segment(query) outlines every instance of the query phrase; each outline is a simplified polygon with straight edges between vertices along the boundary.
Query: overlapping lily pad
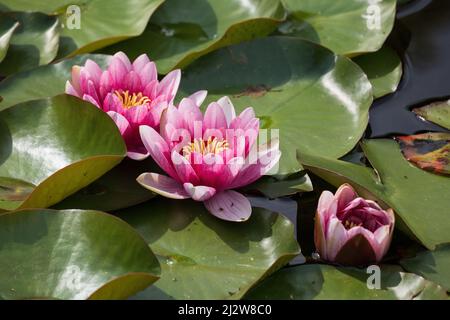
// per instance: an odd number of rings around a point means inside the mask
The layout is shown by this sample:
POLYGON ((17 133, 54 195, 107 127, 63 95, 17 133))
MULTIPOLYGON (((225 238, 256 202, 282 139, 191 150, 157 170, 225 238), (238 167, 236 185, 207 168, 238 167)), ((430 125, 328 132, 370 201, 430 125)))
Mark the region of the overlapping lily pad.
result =
POLYGON ((392 140, 366 140, 362 145, 366 156, 376 170, 347 162, 303 154, 299 155, 300 162, 311 171, 329 182, 337 186, 345 182, 350 182, 362 196, 376 199, 387 206, 392 207, 399 218, 396 225, 410 232, 423 244, 431 250, 440 244, 450 242, 450 234, 448 230, 450 219, 448 212, 450 205, 450 198, 445 196, 450 194, 450 182, 449 178, 424 171, 409 163, 403 156, 397 143, 392 140))
POLYGON ((441 126, 450 130, 450 101, 444 101, 442 102, 435 102, 423 107, 413 109, 414 112, 421 117, 427 120, 437 124, 441 126))
POLYGON ((318 43, 332 50, 337 53, 347 55, 376 51, 381 48, 393 27, 396 10, 396 0, 385 0, 374 3, 369 3, 368 1, 352 0, 334 1, 336 0, 281 0, 285 7, 292 15, 291 19, 279 29, 282 33, 299 37, 318 43))
POLYGON ((201 203, 196 203, 190 200, 176 201, 159 198, 142 205, 121 211, 118 216, 131 224, 145 239, 158 258, 162 267, 161 279, 152 287, 140 294, 137 298, 214 299, 241 298, 257 281, 281 267, 299 253, 299 248, 294 236, 294 227, 289 220, 278 214, 255 208, 249 221, 241 223, 232 223, 220 220, 208 213, 201 203))
POLYGON ((166 73, 175 68, 183 67, 199 57, 218 48, 252 39, 259 36, 264 36, 273 31, 284 16, 284 12, 278 0, 225 0, 167 0, 150 20, 150 24, 141 36, 121 43, 107 49, 108 53, 124 50, 132 57, 136 57, 145 51, 157 64, 159 73, 166 73))
POLYGON ((126 158, 120 164, 92 183, 53 207, 57 209, 86 209, 108 211, 117 210, 142 203, 154 197, 154 194, 137 183, 136 179, 141 173, 149 171, 154 172, 158 172, 158 166, 149 158, 143 161, 136 161, 126 158))
POLYGON ((0 215, 0 299, 123 299, 145 288, 158 279, 160 268, 158 261, 143 239, 128 225, 115 217, 101 212, 76 210, 59 211, 39 209, 19 211, 0 215))
POLYGON ((18 27, 19 23, 10 17, 5 16, 0 14, 0 62, 3 60, 6 55, 9 45, 12 36, 14 32, 18 27))
POLYGON ((372 93, 371 86, 366 76, 356 64, 344 57, 337 56, 328 50, 305 40, 285 37, 269 37, 222 49, 201 58, 185 70, 181 90, 185 93, 191 93, 201 89, 207 89, 209 93, 208 101, 215 100, 224 95, 229 95, 238 110, 252 105, 261 121, 262 128, 279 130, 280 147, 282 152, 279 174, 287 175, 302 170, 296 159, 296 149, 306 152, 333 158, 342 156, 351 150, 362 136, 368 121, 368 110, 372 102, 372 93))
POLYGON ((386 300, 393 300, 397 299, 406 300, 424 300, 429 299, 444 300, 448 299, 445 289, 434 283, 414 274, 401 272, 397 267, 385 266, 380 269, 380 288, 369 288, 367 284, 374 285, 374 280, 368 278, 375 273, 372 269, 369 274, 363 269, 337 267, 316 264, 292 267, 279 271, 254 289, 245 297, 249 299, 274 299, 331 300, 375 300, 379 299, 386 300))
POLYGON ((87 185, 101 176, 120 162, 126 154, 126 149, 122 138, 114 122, 103 112, 91 104, 74 97, 65 95, 61 95, 51 98, 23 103, 0 112, 0 174, 2 186, 2 197, 0 201, 0 208, 9 210, 19 208, 44 208, 54 204, 87 185))
POLYGON ((7 17, 16 21, 19 25, 12 36, 7 54, 0 65, 0 74, 7 75, 28 69, 51 62, 56 56, 59 44, 59 22, 57 17, 51 17, 41 13, 6 13, 0 15, 0 19, 7 17))
POLYGON ((382 47, 379 51, 356 57, 354 60, 364 71, 367 75, 373 87, 373 94, 376 99, 396 91, 401 79, 403 73, 401 60, 395 51, 388 47, 382 47))
POLYGON ((22 102, 49 97, 64 93, 66 81, 71 79, 71 74, 72 66, 77 65, 83 65, 87 59, 95 60, 102 68, 106 68, 110 57, 106 55, 81 55, 70 59, 64 60, 58 63, 39 67, 31 70, 15 74, 0 82, 0 95, 3 99, 0 103, 0 110, 3 110, 11 106, 22 102))
POLYGON ((434 173, 450 175, 450 133, 426 133, 410 136, 401 136, 396 138, 400 145, 402 152, 406 159, 420 168, 434 173))
POLYGON ((407 271, 419 274, 431 281, 438 283, 449 291, 450 291, 450 245, 447 244, 439 247, 434 251, 424 251, 419 253, 414 257, 400 261, 400 263, 407 271))
POLYGON ((58 16, 61 21, 61 47, 58 56, 61 57, 89 52, 140 34, 144 31, 149 19, 152 14, 164 0, 94 0, 90 1, 76 0, 57 0, 45 1, 23 0, 3 0, 2 4, 4 8, 17 11, 38 11, 58 16))

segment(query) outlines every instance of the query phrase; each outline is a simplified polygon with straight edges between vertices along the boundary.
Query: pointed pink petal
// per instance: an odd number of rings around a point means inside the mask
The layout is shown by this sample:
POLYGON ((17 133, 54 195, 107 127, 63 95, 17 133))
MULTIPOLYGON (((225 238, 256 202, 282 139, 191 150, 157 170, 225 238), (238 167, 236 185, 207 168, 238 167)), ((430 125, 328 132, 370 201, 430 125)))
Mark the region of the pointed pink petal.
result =
POLYGON ((159 95, 163 95, 167 97, 169 103, 172 103, 175 97, 180 83, 181 76, 181 72, 178 68, 177 70, 174 70, 165 76, 159 84, 159 95))
POLYGON ((113 111, 108 111, 107 113, 113 120, 116 124, 120 132, 122 136, 125 132, 130 126, 128 121, 125 117, 118 113, 113 111))
POLYGON ((217 102, 222 108, 226 117, 227 127, 229 127, 233 119, 236 118, 236 114, 235 109, 231 101, 228 96, 223 96, 225 97, 220 98, 217 102))
POLYGON ((158 77, 156 66, 154 62, 149 62, 141 69, 135 69, 135 71, 139 74, 141 81, 144 86, 153 81, 157 80, 157 75, 158 77))
POLYGON ((191 183, 184 183, 183 186, 185 190, 190 196, 193 200, 198 201, 205 201, 209 199, 215 195, 216 191, 214 188, 206 186, 195 186, 191 183))
POLYGON ((338 218, 332 217, 331 216, 326 233, 326 253, 328 261, 334 261, 335 258, 339 251, 346 242, 348 238, 347 235, 347 231, 338 218))
POLYGON ((169 177, 155 173, 143 173, 137 178, 137 182, 144 187, 156 193, 168 198, 175 199, 186 199, 190 197, 186 192, 181 184, 175 180, 169 177))
POLYGON ((128 109, 123 112, 126 117, 130 122, 131 123, 135 125, 142 125, 147 124, 146 121, 150 112, 148 107, 146 106, 148 105, 143 105, 139 106, 136 106, 128 109))
POLYGON ((171 159, 175 169, 181 182, 186 183, 184 182, 189 182, 194 184, 198 184, 199 183, 199 179, 196 173, 187 159, 174 150, 171 155, 171 159))
POLYGON ((146 159, 150 154, 148 152, 144 153, 129 151, 128 150, 127 155, 128 157, 133 160, 140 161, 146 159))
POLYGON ((215 216, 221 219, 229 221, 239 222, 246 221, 250 217, 252 209, 249 201, 246 197, 239 193, 235 191, 231 190, 227 190, 217 194, 208 200, 205 201, 204 204, 208 211, 215 216))
POLYGON ((240 115, 233 119, 232 123, 230 125, 231 128, 236 129, 240 128, 245 129, 251 120, 256 118, 255 115, 253 108, 249 107, 241 111, 240 115))
MULTIPOLYGON (((115 59, 113 58, 108 68, 108 71, 112 85, 115 89, 121 88, 124 87, 124 80, 128 72, 128 70, 125 64, 121 59, 117 58, 115 59)), ((104 80, 103 75, 102 76, 102 80, 104 80)))
MULTIPOLYGON (((336 216, 337 210, 337 200, 336 202, 334 196, 330 191, 324 190, 326 191, 323 191, 319 199, 317 209, 317 215, 320 219, 321 224, 325 234, 323 235, 326 235, 326 231, 328 228, 328 223, 330 218, 334 216, 336 216)), ((318 223, 318 221, 315 222, 318 223)))
POLYGON ((124 109, 123 110, 122 104, 118 97, 116 95, 109 93, 108 93, 105 98, 103 104, 103 108, 102 108, 105 112, 112 111, 120 113, 122 113, 124 109))
POLYGON ((140 56, 135 59, 132 66, 133 66, 133 71, 134 69, 137 73, 138 72, 144 68, 147 64, 151 62, 151 61, 146 54, 141 54, 140 56))
POLYGON ((149 121, 149 125, 155 128, 156 127, 160 125, 160 122, 163 111, 167 108, 168 105, 166 101, 163 101, 159 103, 154 105, 152 104, 150 108, 149 121))
POLYGON ((222 108, 218 103, 214 102, 212 102, 207 108, 206 112, 205 112, 203 124, 204 124, 204 130, 211 129, 226 129, 227 127, 227 122, 225 114, 222 108))
POLYGON ((83 96, 83 100, 87 101, 99 108, 100 108, 100 107, 97 101, 91 96, 87 94, 84 94, 83 96))
POLYGON ((347 205, 349 203, 356 198, 357 198, 357 195, 353 188, 348 184, 342 184, 338 189, 335 194, 336 199, 337 197, 338 203, 338 211, 340 211, 344 209, 347 205))
POLYGON ((128 89, 131 92, 140 92, 142 89, 141 79, 138 74, 138 73, 134 71, 130 71, 125 77, 124 82, 124 88, 128 89))
POLYGON ((374 238, 376 239, 377 245, 374 249, 375 255, 376 253, 377 262, 381 261, 384 256, 387 252, 391 243, 392 235, 391 229, 389 225, 388 225, 378 228, 374 233, 374 238))
POLYGON ((96 86, 98 86, 100 83, 100 79, 102 75, 102 70, 97 63, 91 60, 92 59, 87 59, 84 67, 88 73, 89 73, 90 77, 96 86))
POLYGON ((170 159, 170 152, 169 148, 167 144, 161 136, 152 128, 144 125, 139 127, 140 135, 143 143, 145 147, 151 156, 158 165, 173 178, 177 178, 178 176, 175 171, 173 167, 172 163, 170 159))
POLYGON ((78 97, 80 97, 79 93, 78 93, 69 81, 66 81, 65 93, 71 95, 78 97))
POLYGON ((126 68, 127 71, 131 71, 131 63, 129 59, 125 53, 121 52, 117 52, 113 57, 113 61, 115 59, 120 59, 123 63, 126 68))
POLYGON ((200 90, 190 95, 188 98, 189 99, 193 100, 195 105, 200 106, 204 101, 207 95, 207 90, 200 90))
POLYGON ((201 129, 203 116, 197 104, 191 99, 187 98, 183 98, 180 103, 178 107, 179 112, 183 120, 183 127, 190 131, 191 136, 194 136, 194 128, 196 124, 201 129))
POLYGON ((79 96, 81 95, 81 91, 79 81, 80 81, 79 79, 81 68, 80 66, 76 65, 72 67, 71 73, 72 79, 71 83, 76 92, 80 93, 79 94, 79 96))

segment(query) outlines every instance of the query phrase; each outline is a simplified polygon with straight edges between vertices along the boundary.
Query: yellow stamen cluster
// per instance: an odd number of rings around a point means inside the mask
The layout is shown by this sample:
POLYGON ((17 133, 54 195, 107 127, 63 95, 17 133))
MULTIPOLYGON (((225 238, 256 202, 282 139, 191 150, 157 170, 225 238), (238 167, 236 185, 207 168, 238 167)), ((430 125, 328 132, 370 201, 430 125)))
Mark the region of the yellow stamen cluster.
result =
POLYGON ((360 226, 363 224, 361 223, 357 224, 353 222, 351 222, 347 220, 346 220, 344 224, 344 227, 348 230, 354 227, 360 226))
POLYGON ((182 152, 184 157, 188 158, 192 152, 196 152, 205 155, 210 153, 217 154, 229 148, 229 143, 225 140, 220 141, 216 138, 209 137, 207 141, 200 139, 194 139, 194 141, 187 145, 183 147, 182 152))
POLYGON ((123 106, 123 108, 128 109, 137 106, 145 104, 151 102, 151 99, 144 95, 140 92, 136 94, 137 93, 134 93, 130 94, 128 90, 124 91, 120 90, 116 90, 114 93, 120 100, 123 106))

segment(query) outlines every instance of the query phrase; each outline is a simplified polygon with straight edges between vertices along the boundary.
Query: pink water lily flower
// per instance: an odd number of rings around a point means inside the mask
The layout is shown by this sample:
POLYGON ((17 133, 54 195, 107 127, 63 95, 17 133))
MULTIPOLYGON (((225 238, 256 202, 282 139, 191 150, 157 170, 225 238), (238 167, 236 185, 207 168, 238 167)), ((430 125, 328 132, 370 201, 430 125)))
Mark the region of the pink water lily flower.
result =
POLYGON ((179 69, 171 72, 160 81, 158 81, 157 69, 154 63, 144 54, 140 56, 132 63, 123 52, 118 52, 112 58, 106 71, 102 70, 97 63, 88 59, 84 66, 73 66, 72 71, 72 79, 66 83, 66 93, 90 102, 107 113, 116 123, 126 143, 129 157, 137 160, 145 158, 148 154, 140 138, 139 125, 147 125, 155 128, 159 126, 161 114, 166 107, 172 103, 177 92, 181 74, 179 69))
POLYGON ((379 262, 388 251, 394 230, 395 218, 392 209, 383 210, 376 202, 359 197, 349 184, 342 184, 334 195, 328 191, 324 191, 320 197, 316 214, 315 229, 315 241, 316 249, 323 260, 345 265, 361 266, 379 262))
POLYGON ((251 205, 246 197, 233 189, 239 188, 254 182, 277 164, 281 155, 276 138, 258 148, 259 120, 250 106, 237 116, 233 105, 228 97, 224 97, 217 101, 210 103, 204 115, 198 107, 206 96, 198 92, 196 95, 183 99, 178 107, 170 106, 163 112, 159 133, 149 126, 141 126, 140 130, 143 143, 152 157, 169 176, 153 173, 145 173, 139 176, 137 180, 141 185, 154 192, 169 198, 178 199, 191 199, 203 202, 208 211, 219 218, 230 221, 245 221, 251 216, 251 205))

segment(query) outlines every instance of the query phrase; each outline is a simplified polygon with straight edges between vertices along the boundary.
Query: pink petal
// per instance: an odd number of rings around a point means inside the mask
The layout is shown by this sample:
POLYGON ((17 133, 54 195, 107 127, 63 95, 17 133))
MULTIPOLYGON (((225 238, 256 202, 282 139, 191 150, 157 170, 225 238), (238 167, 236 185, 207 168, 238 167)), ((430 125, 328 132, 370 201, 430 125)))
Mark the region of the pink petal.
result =
POLYGON ((124 110, 124 114, 126 117, 130 122, 131 123, 135 125, 142 125, 147 124, 147 119, 150 112, 148 107, 146 106, 148 105, 140 105, 142 106, 137 106, 124 110))
POLYGON ((157 80, 157 75, 158 77, 156 66, 154 62, 149 62, 141 69, 134 69, 139 75, 140 78, 143 85, 146 85, 151 82, 157 80))
MULTIPOLYGON (((330 218, 334 216, 336 216, 337 210, 337 201, 335 201, 334 195, 329 191, 323 191, 319 199, 317 209, 317 216, 320 218, 320 223, 322 224, 322 228, 324 231, 325 235, 328 228, 328 223, 330 218)), ((317 224, 319 221, 316 221, 317 224)))
POLYGON ((83 100, 87 101, 99 108, 100 108, 100 107, 97 101, 91 96, 87 94, 84 94, 83 96, 83 100))
POLYGON ((73 66, 71 71, 72 81, 71 80, 72 85, 76 92, 80 93, 79 94, 80 97, 81 91, 79 84, 79 79, 81 68, 81 67, 76 65, 74 66, 73 66))
POLYGON ((132 66, 133 66, 133 70, 137 71, 138 72, 144 68, 147 64, 151 62, 147 55, 145 54, 141 54, 140 56, 135 59, 132 66))
POLYGON ((240 128, 244 129, 247 127, 251 120, 255 119, 255 113, 253 109, 254 108, 249 107, 245 109, 244 109, 239 116, 233 119, 230 125, 231 128, 236 129, 240 128))
POLYGON ((125 132, 130 126, 130 125, 128 121, 125 117, 118 113, 113 111, 108 111, 107 113, 113 120, 116 124, 122 136, 125 132))
POLYGON ((138 74, 138 73, 134 71, 130 71, 125 77, 124 81, 124 85, 126 89, 127 89, 132 93, 140 92, 142 89, 141 79, 138 74))
POLYGON ((196 173, 187 159, 174 150, 171 155, 171 159, 175 169, 181 182, 186 183, 184 182, 189 182, 194 184, 198 184, 199 183, 199 179, 196 173))
POLYGON ((228 96, 225 96, 221 98, 216 102, 222 107, 222 109, 224 112, 226 119, 227 127, 229 127, 233 119, 236 118, 236 114, 235 109, 231 101, 228 96))
POLYGON ((209 129, 226 129, 227 127, 227 120, 224 111, 221 106, 217 103, 216 102, 212 102, 208 107, 205 113, 204 118, 204 130, 209 129))
POLYGON ((246 197, 239 193, 235 191, 231 190, 227 190, 217 194, 213 197, 205 201, 204 204, 208 211, 215 216, 221 219, 229 221, 239 222, 246 221, 250 217, 252 209, 249 201, 246 197))
POLYGON ((78 97, 80 97, 79 93, 78 93, 69 81, 66 81, 65 93, 71 95, 78 97))
POLYGON ((348 238, 347 235, 347 231, 338 218, 332 217, 329 222, 328 227, 326 233, 326 250, 327 260, 334 261, 335 258, 339 251, 346 242, 348 238))
MULTIPOLYGON (((121 59, 117 58, 116 59, 112 59, 111 63, 108 68, 108 72, 110 76, 111 81, 114 88, 116 89, 124 87, 124 80, 128 72, 127 66, 125 64, 121 59)), ((103 74, 102 76, 102 81, 103 79, 103 74)))
POLYGON ((204 101, 207 95, 207 90, 200 90, 190 95, 188 98, 189 99, 193 100, 195 105, 200 106, 204 101))
POLYGON ((179 178, 175 171, 172 165, 170 158, 170 151, 168 146, 166 142, 154 129, 148 126, 140 126, 139 129, 141 138, 144 145, 147 150, 156 163, 166 172, 173 178, 179 178))
POLYGON ((113 57, 113 60, 117 59, 121 60, 126 68, 127 71, 131 71, 131 63, 128 57, 125 53, 121 52, 117 52, 113 57))
POLYGON ((132 151, 128 151, 126 156, 133 160, 140 161, 146 159, 150 154, 148 152, 144 153, 136 152, 132 151))
POLYGON ((166 101, 164 101, 150 107, 149 121, 149 125, 155 128, 156 127, 160 125, 160 122, 163 111, 167 108, 168 105, 166 101))
POLYGON ((84 67, 87 72, 89 73, 90 77, 96 86, 99 86, 100 82, 100 79, 102 75, 102 70, 97 63, 93 61, 90 59, 89 58, 86 62, 84 67))
MULTIPOLYGON (((194 136, 194 130, 196 123, 200 129, 203 116, 197 104, 195 104, 194 100, 187 98, 183 98, 180 103, 178 107, 179 112, 184 122, 182 126, 190 131, 191 136, 194 136)), ((201 138, 200 136, 196 138, 201 138)))
POLYGON ((186 192, 181 184, 175 180, 169 177, 155 173, 143 173, 135 180, 141 185, 145 188, 150 190, 165 197, 173 199, 186 199, 190 197, 186 192))
POLYGON ((336 199, 337 197, 338 203, 338 211, 342 211, 347 205, 349 203, 356 198, 357 198, 357 195, 353 188, 348 184, 342 184, 338 189, 335 194, 336 199))
POLYGON ((377 244, 377 246, 373 248, 376 255, 377 261, 377 262, 381 261, 387 252, 392 238, 392 234, 391 229, 389 225, 387 225, 379 228, 375 231, 374 236, 376 240, 377 244))
POLYGON ((180 83, 181 75, 181 71, 178 69, 171 72, 165 76, 159 84, 159 90, 158 94, 163 95, 167 97, 169 103, 172 103, 175 97, 180 83))
POLYGON ((102 108, 105 112, 112 111, 120 113, 123 113, 124 111, 123 107, 121 102, 117 96, 111 93, 108 93, 105 98, 103 104, 103 108, 102 108))
POLYGON ((193 200, 198 201, 205 201, 209 199, 215 195, 216 191, 214 188, 206 186, 195 186, 191 183, 184 183, 183 186, 185 190, 190 196, 193 200))

